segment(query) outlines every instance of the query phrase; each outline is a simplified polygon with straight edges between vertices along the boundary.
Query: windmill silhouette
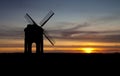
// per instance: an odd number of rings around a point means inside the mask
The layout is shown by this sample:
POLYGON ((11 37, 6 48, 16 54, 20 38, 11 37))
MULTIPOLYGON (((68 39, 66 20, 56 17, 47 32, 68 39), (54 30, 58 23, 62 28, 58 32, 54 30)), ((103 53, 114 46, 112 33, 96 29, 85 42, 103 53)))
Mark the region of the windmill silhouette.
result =
POLYGON ((25 36, 24 51, 26 53, 32 53, 32 43, 35 43, 36 45, 36 53, 39 54, 41 53, 42 55, 43 51, 43 46, 44 48, 43 43, 43 35, 48 39, 50 43, 54 46, 54 44, 53 40, 50 39, 50 38, 43 28, 42 28, 54 14, 53 10, 52 12, 51 10, 43 19, 40 23, 40 26, 32 19, 28 13, 26 13, 25 17, 26 19, 30 24, 29 23, 25 29, 24 28, 25 36))

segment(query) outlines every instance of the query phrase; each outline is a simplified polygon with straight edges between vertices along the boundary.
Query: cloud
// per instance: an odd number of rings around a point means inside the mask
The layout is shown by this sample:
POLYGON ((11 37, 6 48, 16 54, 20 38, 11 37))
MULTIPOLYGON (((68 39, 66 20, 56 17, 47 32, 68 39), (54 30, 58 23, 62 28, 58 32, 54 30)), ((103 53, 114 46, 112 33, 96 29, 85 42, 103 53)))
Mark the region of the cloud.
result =
POLYGON ((52 36, 53 38, 58 39, 71 40, 84 41, 88 41, 103 42, 120 42, 120 33, 119 35, 120 31, 120 30, 106 31, 80 31, 72 30, 74 31, 70 30, 69 31, 67 30, 49 30, 49 32, 52 36))
POLYGON ((92 18, 89 20, 88 21, 88 22, 82 24, 78 24, 67 22, 59 23, 59 25, 61 25, 62 27, 60 29, 60 26, 57 28, 59 29, 53 30, 49 30, 49 32, 53 37, 54 38, 58 39, 71 40, 87 41, 91 41, 102 42, 120 42, 120 30, 116 30, 115 28, 111 30, 110 30, 106 28, 106 30, 99 31, 95 30, 97 31, 91 31, 87 30, 83 31, 84 30, 77 30, 79 29, 88 27, 92 27, 92 26, 96 27, 100 24, 103 24, 104 27, 104 24, 108 24, 113 22, 116 21, 120 20, 120 14, 118 13, 113 13, 103 16, 101 16, 96 18, 92 18), (66 26, 66 25, 70 26, 74 26, 70 28, 64 28, 63 26, 66 26))
POLYGON ((90 26, 87 22, 82 24, 77 24, 77 25, 71 28, 65 29, 67 31, 72 31, 77 29, 86 27, 90 26))
POLYGON ((0 39, 5 39, 14 38, 12 39, 22 38, 23 36, 23 30, 24 32, 23 28, 17 27, 12 27, 5 25, 0 25, 1 29, 0 27, 0 39))
MULTIPOLYGON (((52 39, 56 39, 67 40, 71 40, 75 41, 73 40, 80 41, 87 41, 102 42, 120 42, 120 30, 100 31, 91 31, 87 30, 83 31, 77 30, 78 29, 88 27, 90 26, 90 24, 86 22, 87 23, 79 24, 76 25, 74 24, 73 23, 74 27, 64 29, 48 30, 48 35, 49 33, 51 38, 52 36, 52 39)), ((10 39, 8 38, 15 39, 24 39, 24 28, 17 27, 13 27, 2 25, 1 24, 0 33, 0 39, 4 38, 5 39, 10 39)), ((66 24, 71 24, 69 23, 65 22, 67 23, 62 23, 63 25, 66 24)))
POLYGON ((67 31, 71 30, 75 30, 79 28, 83 28, 88 26, 90 25, 86 22, 82 24, 75 23, 69 22, 57 22, 53 25, 56 25, 52 27, 52 31, 53 29, 56 30, 69 30, 67 31))
MULTIPOLYGON (((88 47, 101 48, 120 48, 120 46, 106 46, 102 45, 104 46, 100 45, 96 45, 98 46, 94 45, 83 45, 85 46, 77 45, 73 46, 75 45, 65 45, 67 46, 63 45, 65 46, 59 45, 53 47, 60 48, 83 48, 88 47)), ((50 48, 52 47, 49 45, 45 45, 45 47, 50 48)))

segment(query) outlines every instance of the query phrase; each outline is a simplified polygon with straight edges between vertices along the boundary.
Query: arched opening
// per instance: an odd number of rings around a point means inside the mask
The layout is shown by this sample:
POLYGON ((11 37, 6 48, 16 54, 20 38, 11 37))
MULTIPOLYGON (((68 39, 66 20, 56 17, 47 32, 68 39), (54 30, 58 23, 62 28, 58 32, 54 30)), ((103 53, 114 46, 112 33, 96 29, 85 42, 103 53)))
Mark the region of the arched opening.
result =
POLYGON ((32 43, 32 53, 36 53, 36 43, 32 43))

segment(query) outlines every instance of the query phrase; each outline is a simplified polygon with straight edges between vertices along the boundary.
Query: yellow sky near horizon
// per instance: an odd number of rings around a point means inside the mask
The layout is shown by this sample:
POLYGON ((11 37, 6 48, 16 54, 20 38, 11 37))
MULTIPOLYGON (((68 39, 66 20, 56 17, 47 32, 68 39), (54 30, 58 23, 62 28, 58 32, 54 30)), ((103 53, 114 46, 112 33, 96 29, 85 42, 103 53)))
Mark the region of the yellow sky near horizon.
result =
MULTIPOLYGON (((120 43, 110 42, 112 43, 98 42, 87 42, 77 41, 61 40, 57 40, 56 38, 55 46, 53 46, 46 40, 44 40, 44 52, 47 53, 47 52, 50 53, 54 52, 57 53, 86 53, 86 51, 84 50, 93 49, 91 52, 92 53, 107 53, 116 52, 120 52, 120 43)), ((14 53, 19 52, 23 53, 24 51, 24 40, 22 39, 15 40, 13 39, 5 40, 7 39, 4 39, 0 40, 0 46, 1 44, 0 49, 0 53, 14 53)), ((33 44, 33 53, 35 53, 35 44, 33 44)))

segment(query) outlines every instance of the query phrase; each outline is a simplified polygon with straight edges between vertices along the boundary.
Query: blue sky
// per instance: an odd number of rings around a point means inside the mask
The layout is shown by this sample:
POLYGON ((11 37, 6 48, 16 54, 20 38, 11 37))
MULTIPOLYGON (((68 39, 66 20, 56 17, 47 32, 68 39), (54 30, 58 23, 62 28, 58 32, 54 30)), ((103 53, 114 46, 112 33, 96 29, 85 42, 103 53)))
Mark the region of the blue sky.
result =
POLYGON ((48 30, 50 34, 52 34, 54 38, 59 39, 67 39, 66 36, 68 36, 71 41, 71 39, 81 41, 81 40, 86 41, 105 42, 115 42, 119 43, 120 36, 119 31, 120 33, 120 0, 1 0, 0 5, 0 39, 4 39, 9 40, 9 38, 18 39, 23 39, 24 33, 23 31, 26 26, 28 22, 26 21, 24 17, 26 13, 29 13, 34 20, 35 20, 38 24, 50 10, 52 10, 56 13, 55 14, 50 20, 50 21, 43 27, 48 30), (90 37, 86 37, 87 34, 90 37), (57 35, 60 34, 59 36, 57 35), (95 38, 92 37, 94 36, 95 38), (82 34, 82 38, 81 36, 82 34))
MULTIPOLYGON (((26 12, 30 13, 33 17, 40 19, 45 15, 46 15, 49 10, 52 10, 56 13, 55 18, 56 20, 61 21, 59 20, 64 21, 71 21, 69 22, 73 21, 73 22, 79 19, 81 20, 82 19, 88 17, 86 18, 93 17, 101 16, 112 14, 110 15, 114 14, 113 15, 120 12, 120 1, 118 0, 1 0, 0 5, 1 12, 0 14, 1 18, 0 19, 2 22, 11 21, 16 21, 17 19, 17 23, 18 22, 23 21, 18 19, 22 19, 26 12), (64 18, 65 17, 67 18, 64 18)), ((20 23, 22 24, 24 22, 20 23)), ((38 21, 40 21, 39 19, 38 21)))

